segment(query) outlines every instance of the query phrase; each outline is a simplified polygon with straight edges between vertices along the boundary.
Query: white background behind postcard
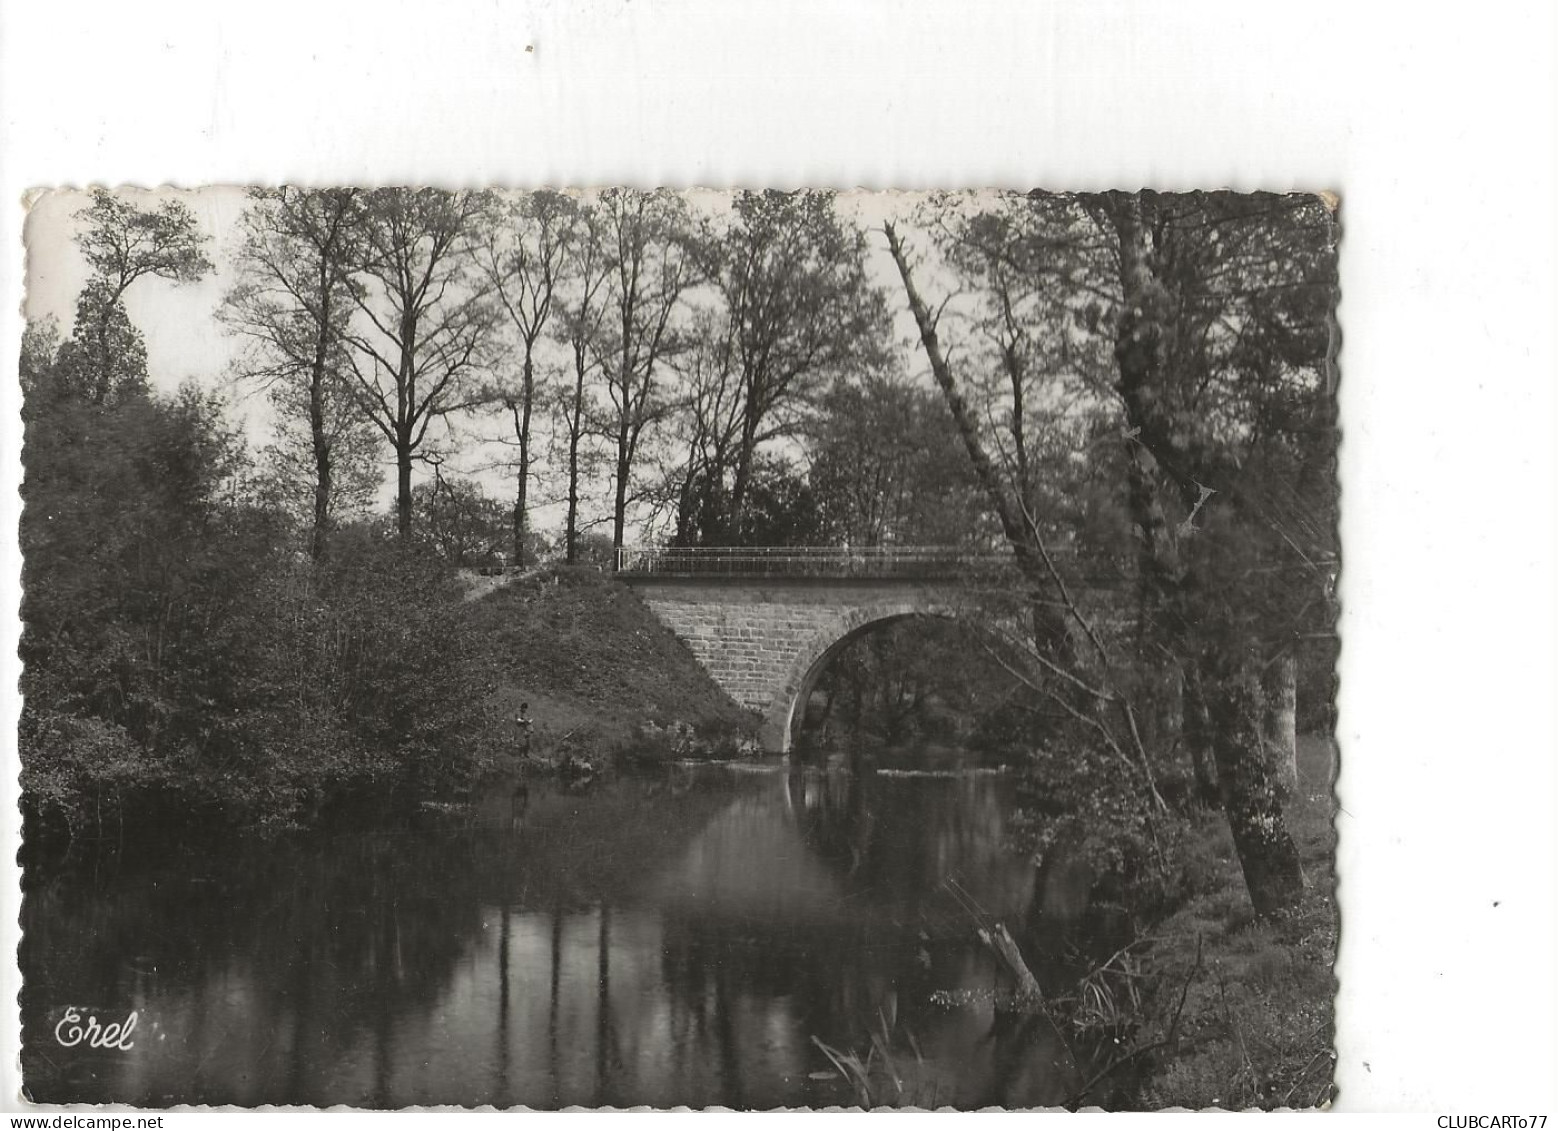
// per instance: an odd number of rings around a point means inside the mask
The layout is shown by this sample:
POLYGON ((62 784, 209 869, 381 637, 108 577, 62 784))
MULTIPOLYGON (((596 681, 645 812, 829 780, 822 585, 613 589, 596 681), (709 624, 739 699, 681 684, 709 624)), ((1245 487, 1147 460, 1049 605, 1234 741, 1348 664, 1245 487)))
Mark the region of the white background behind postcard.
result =
MULTIPOLYGON (((1448 8, 1356 3, 669 3, 657 0, 544 3, 276 2, 240 5, 2 1, 3 265, 4 469, 5 687, 16 687, 17 352, 22 191, 51 184, 244 182, 773 186, 1333 189, 1343 194, 1344 662, 1341 727, 1343 921, 1338 1075, 1343 1109, 1507 1113, 1552 1110, 1554 1049, 1554 342, 1553 15, 1544 0, 1448 8)), ((0 1018, 6 1107, 15 1095, 16 974, 7 960, 0 1018)), ((2 717, 9 813, 14 813, 16 702, 11 694, 2 717)), ((6 865, 5 953, 15 955, 16 873, 6 865)), ((15 819, 7 817, 4 858, 14 861, 15 819)))

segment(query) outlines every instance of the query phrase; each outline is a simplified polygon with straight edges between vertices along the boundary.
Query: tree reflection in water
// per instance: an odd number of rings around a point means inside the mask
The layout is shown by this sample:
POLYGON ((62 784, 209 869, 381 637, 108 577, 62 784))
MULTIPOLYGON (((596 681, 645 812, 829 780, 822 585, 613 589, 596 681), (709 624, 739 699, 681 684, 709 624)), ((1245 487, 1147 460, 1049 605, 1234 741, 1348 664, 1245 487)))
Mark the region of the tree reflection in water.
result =
POLYGON ((680 768, 651 778, 624 777, 576 795, 537 783, 520 802, 511 786, 493 788, 469 812, 388 830, 231 841, 220 846, 78 853, 63 865, 28 865, 22 952, 25 1083, 38 1101, 402 1106, 411 1104, 780 1106, 854 1102, 812 1040, 861 1051, 882 1030, 919 1074, 919 1099, 959 1105, 1056 1103, 1077 1077, 1053 1032, 998 1026, 990 997, 996 971, 974 938, 968 906, 1015 924, 1055 895, 1036 894, 1032 869, 1005 846, 1009 788, 993 776, 911 780, 837 771, 746 772, 680 768), (141 1015, 133 1050, 95 1053, 59 1048, 51 1029, 68 1004, 141 1015))

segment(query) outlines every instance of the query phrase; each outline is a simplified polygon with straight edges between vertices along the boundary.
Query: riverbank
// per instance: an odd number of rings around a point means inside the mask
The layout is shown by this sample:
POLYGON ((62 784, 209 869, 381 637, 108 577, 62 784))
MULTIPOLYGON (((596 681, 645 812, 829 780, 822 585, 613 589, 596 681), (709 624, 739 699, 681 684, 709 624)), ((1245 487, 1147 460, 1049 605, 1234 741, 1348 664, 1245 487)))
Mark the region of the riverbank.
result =
POLYGON ((30 841, 124 836, 152 826, 180 830, 307 827, 385 810, 460 800, 484 777, 552 763, 595 772, 628 755, 645 759, 737 753, 756 731, 757 718, 734 704, 629 588, 594 570, 549 569, 475 596, 451 570, 395 544, 370 541, 345 545, 319 566, 288 559, 258 563, 251 586, 217 594, 229 603, 211 612, 208 632, 185 631, 160 669, 62 646, 29 659, 19 740, 30 841), (533 721, 528 753, 516 719, 524 702, 533 721))
POLYGON ((471 602, 470 629, 480 634, 492 651, 493 689, 486 706, 492 748, 518 760, 525 746, 514 720, 525 703, 532 721, 529 762, 553 763, 572 758, 614 761, 625 756, 647 759, 666 756, 732 755, 751 746, 758 718, 734 704, 698 664, 684 643, 654 617, 631 589, 594 569, 555 567, 491 589, 471 602))
POLYGON ((1253 916, 1225 818, 1214 809, 1197 819, 1190 850, 1210 867, 1209 882, 1152 931, 1144 969, 1157 988, 1153 998, 1153 1031, 1141 1044, 1164 1043, 1151 1055, 1133 1107, 1151 1110, 1169 1107, 1230 1109, 1322 1106, 1332 1098, 1335 979, 1333 973, 1338 932, 1334 866, 1333 746, 1329 739, 1305 738, 1299 746, 1300 789, 1285 811, 1302 859, 1307 884, 1302 903, 1290 912, 1260 922, 1253 916))

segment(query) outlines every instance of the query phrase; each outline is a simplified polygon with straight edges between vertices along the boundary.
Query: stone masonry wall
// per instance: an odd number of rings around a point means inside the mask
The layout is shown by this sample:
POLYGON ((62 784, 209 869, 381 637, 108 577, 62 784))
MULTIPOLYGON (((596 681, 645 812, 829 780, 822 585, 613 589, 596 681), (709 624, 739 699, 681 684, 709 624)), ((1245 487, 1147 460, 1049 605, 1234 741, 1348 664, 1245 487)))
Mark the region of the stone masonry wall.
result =
POLYGON ((686 643, 701 664, 734 700, 766 717, 762 740, 768 750, 789 750, 790 714, 808 672, 828 649, 853 630, 874 621, 917 611, 931 611, 935 596, 918 586, 901 582, 819 583, 810 581, 767 583, 634 579, 632 585, 651 610, 686 643))

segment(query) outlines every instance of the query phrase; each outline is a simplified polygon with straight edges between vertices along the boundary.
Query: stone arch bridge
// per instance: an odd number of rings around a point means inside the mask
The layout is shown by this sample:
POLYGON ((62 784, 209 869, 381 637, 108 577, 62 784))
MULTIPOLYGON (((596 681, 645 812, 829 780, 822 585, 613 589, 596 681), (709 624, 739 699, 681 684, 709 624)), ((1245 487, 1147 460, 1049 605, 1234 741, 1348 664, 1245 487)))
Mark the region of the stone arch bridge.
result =
POLYGON ((633 587, 658 619, 682 639, 727 695, 762 716, 759 740, 768 752, 789 752, 806 701, 829 661, 857 636, 887 622, 913 615, 957 616, 968 600, 970 575, 988 576, 1010 566, 1009 556, 971 556, 938 548, 886 547, 858 551, 800 548, 622 550, 616 576, 633 587))

